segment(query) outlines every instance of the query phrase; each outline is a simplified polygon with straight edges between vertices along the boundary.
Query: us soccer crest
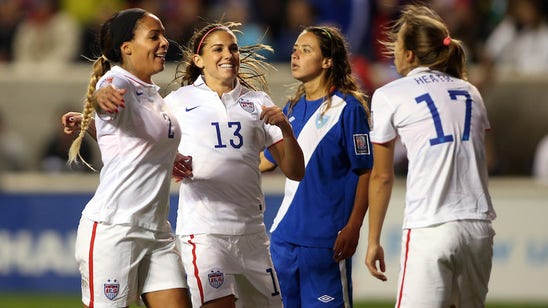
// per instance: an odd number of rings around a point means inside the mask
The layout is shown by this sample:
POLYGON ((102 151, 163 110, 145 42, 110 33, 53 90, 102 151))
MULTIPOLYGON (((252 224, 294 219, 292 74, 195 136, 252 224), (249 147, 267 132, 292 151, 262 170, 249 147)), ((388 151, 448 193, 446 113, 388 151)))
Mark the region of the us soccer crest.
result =
POLYGON ((219 270, 212 270, 208 275, 208 280, 210 285, 215 288, 219 288, 224 282, 224 273, 219 270))
POLYGON ((117 284, 117 280, 113 280, 112 283, 110 279, 104 284, 104 293, 106 297, 110 300, 112 300, 116 298, 119 293, 120 286, 118 282, 117 284))
POLYGON ((255 105, 252 101, 248 101, 240 99, 238 102, 242 109, 249 113, 253 113, 255 110, 255 105))

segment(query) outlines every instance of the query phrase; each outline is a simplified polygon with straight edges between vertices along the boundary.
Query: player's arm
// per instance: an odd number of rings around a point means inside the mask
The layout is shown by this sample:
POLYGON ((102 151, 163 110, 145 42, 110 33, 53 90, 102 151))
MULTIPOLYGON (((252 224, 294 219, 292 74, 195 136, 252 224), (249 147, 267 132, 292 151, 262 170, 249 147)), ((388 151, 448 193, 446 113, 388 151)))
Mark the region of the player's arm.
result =
POLYGON ((260 155, 259 170, 262 172, 267 172, 272 171, 278 166, 269 160, 266 157, 264 152, 261 152, 260 155))
POLYGON ((359 240, 361 226, 368 208, 369 183, 371 170, 360 170, 356 190, 355 198, 353 208, 351 214, 347 223, 339 233, 335 242, 333 249, 334 253, 333 257, 336 262, 352 257, 356 251, 359 240))
MULTIPOLYGON (((91 99, 94 109, 109 113, 118 112, 118 107, 125 108, 123 96, 127 89, 117 89, 114 85, 110 84, 95 91, 91 99)), ((67 134, 72 134, 80 130, 80 127, 82 119, 82 114, 77 112, 68 112, 61 116, 61 122, 64 127, 64 132, 67 134)), ((88 132, 92 138, 96 140, 96 129, 94 119, 92 119, 88 128, 88 132)))
MULTIPOLYGON (((79 132, 82 120, 82 113, 76 112, 67 112, 61 116, 61 122, 64 128, 65 135, 66 134, 72 135, 71 134, 79 132)), ((92 118, 88 127, 87 133, 95 140, 97 140, 95 122, 93 118, 92 118)))
POLYGON ((268 149, 276 162, 286 177, 292 180, 299 181, 304 177, 305 169, 303 152, 294 135, 293 130, 288 120, 279 107, 275 106, 271 106, 269 107, 263 106, 261 117, 266 123, 278 126, 282 132, 283 140, 272 145, 268 149))
POLYGON ((386 269, 384 255, 384 251, 380 243, 380 238, 383 224, 386 214, 391 194, 394 181, 394 160, 395 139, 392 140, 383 144, 373 144, 373 152, 375 156, 374 166, 371 175, 369 186, 369 225, 368 246, 366 254, 365 263, 372 275, 377 278, 383 281, 388 280, 384 273, 386 269), (377 266, 378 261, 379 269, 377 266))

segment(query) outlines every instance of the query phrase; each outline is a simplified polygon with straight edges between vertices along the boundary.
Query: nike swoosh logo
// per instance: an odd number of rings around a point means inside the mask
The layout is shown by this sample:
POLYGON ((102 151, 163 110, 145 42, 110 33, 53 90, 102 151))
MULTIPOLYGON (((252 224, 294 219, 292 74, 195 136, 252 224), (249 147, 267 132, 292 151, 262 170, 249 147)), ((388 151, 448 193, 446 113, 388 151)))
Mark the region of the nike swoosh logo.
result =
POLYGON ((142 92, 136 91, 136 95, 139 96, 140 96, 145 92, 142 92))
POLYGON ((190 108, 186 107, 185 111, 188 112, 193 110, 199 107, 200 106, 195 106, 190 108))

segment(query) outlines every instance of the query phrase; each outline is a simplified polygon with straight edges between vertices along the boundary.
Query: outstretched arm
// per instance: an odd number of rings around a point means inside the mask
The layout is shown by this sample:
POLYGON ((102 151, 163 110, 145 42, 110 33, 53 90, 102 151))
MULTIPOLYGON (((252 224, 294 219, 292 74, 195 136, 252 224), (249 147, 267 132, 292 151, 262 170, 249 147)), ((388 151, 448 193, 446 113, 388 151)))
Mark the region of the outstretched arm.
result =
POLYGON ((371 176, 369 188, 369 225, 368 246, 366 254, 365 263, 371 274, 375 277, 383 281, 388 280, 384 273, 386 268, 383 248, 380 243, 380 238, 383 224, 389 203, 394 180, 394 169, 393 167, 395 139, 384 144, 373 144, 373 149, 375 160, 371 176))

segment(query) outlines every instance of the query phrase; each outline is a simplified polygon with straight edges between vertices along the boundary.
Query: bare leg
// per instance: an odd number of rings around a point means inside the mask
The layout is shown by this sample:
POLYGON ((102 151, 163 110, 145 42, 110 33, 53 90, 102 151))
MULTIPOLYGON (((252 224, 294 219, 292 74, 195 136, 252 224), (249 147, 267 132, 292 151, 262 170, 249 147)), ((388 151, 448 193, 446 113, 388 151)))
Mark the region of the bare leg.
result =
POLYGON ((188 289, 184 288, 175 288, 177 289, 172 289, 156 291, 143 294, 143 300, 147 308, 190 308, 192 307, 188 291, 188 289))

